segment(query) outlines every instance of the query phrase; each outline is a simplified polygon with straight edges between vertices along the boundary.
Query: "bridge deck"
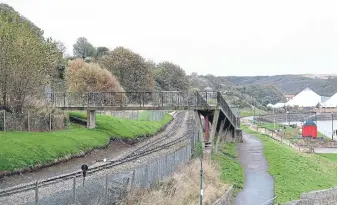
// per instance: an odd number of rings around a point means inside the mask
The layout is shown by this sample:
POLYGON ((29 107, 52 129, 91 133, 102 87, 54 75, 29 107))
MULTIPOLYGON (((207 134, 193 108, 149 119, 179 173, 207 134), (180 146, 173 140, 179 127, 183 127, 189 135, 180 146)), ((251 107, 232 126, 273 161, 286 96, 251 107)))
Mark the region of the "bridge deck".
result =
POLYGON ((105 111, 112 110, 110 111, 130 110, 213 110, 218 109, 220 108, 216 105, 209 105, 208 107, 202 106, 132 106, 128 105, 130 106, 89 106, 85 107, 79 106, 80 107, 75 106, 59 107, 57 107, 63 110, 99 110, 105 111))
POLYGON ((73 92, 55 93, 47 93, 47 101, 51 106, 66 110, 211 110, 220 109, 221 111, 234 127, 238 127, 238 122, 239 122, 225 100, 219 92, 191 92, 169 91, 164 91, 160 92, 97 92, 77 93, 73 92))

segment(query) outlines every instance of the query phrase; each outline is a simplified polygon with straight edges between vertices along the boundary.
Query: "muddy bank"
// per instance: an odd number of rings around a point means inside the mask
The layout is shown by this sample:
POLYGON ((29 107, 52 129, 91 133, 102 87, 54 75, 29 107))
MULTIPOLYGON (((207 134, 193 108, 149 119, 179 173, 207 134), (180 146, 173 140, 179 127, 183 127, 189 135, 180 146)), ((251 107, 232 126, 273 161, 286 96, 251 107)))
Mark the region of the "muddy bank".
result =
MULTIPOLYGON (((123 150, 136 144, 142 142, 150 137, 154 136, 166 129, 166 128, 173 120, 172 118, 169 122, 160 129, 153 135, 144 135, 136 137, 136 139, 119 139, 112 137, 110 139, 107 143, 101 146, 92 148, 92 149, 85 150, 79 153, 74 154, 65 156, 43 164, 39 164, 16 170, 12 171, 0 171, 0 188, 4 187, 5 179, 13 175, 20 176, 24 176, 25 173, 30 173, 34 172, 38 173, 39 170, 54 170, 49 168, 52 166, 61 167, 65 166, 66 168, 68 164, 74 166, 76 166, 72 164, 78 161, 82 163, 79 167, 85 162, 88 163, 95 161, 91 164, 97 162, 93 159, 97 157, 95 156, 100 156, 100 153, 114 154, 114 150, 118 151, 120 147, 123 150), (86 161, 87 158, 90 161, 86 161)), ((65 171, 71 171, 73 170, 68 169, 56 168, 56 170, 65 171)), ((51 175, 54 176, 61 172, 58 172, 51 175)), ((75 168, 73 171, 75 171, 81 168, 75 168)), ((31 181, 34 179, 30 179, 27 181, 31 181)), ((40 176, 39 179, 44 178, 40 176)), ((101 160, 105 157, 103 157, 99 160, 101 160)))

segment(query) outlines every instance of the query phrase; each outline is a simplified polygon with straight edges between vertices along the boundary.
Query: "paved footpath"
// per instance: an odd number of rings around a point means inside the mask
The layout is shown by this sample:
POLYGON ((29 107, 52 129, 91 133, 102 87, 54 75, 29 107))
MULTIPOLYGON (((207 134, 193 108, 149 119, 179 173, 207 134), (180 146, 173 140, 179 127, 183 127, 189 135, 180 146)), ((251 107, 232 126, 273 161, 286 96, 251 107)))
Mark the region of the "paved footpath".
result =
POLYGON ((256 137, 243 133, 243 143, 240 143, 238 148, 239 158, 243 168, 244 168, 245 178, 244 189, 238 194, 236 198, 235 205, 268 205, 273 204, 273 200, 269 200, 274 197, 274 180, 272 176, 268 173, 268 165, 263 153, 263 145, 256 137))

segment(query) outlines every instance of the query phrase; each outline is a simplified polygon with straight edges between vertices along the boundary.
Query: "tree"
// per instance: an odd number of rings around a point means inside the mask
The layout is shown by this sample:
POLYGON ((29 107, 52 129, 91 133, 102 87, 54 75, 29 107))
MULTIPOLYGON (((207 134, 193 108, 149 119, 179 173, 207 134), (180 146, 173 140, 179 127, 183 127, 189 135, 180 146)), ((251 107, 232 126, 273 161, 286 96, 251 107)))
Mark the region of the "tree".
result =
POLYGON ((79 37, 76 42, 73 46, 73 52, 74 56, 79 57, 95 57, 96 53, 96 50, 91 43, 89 43, 87 39, 84 37, 79 37))
POLYGON ((63 42, 60 41, 56 41, 55 43, 57 48, 62 54, 63 58, 67 49, 66 48, 66 47, 63 42))
POLYGON ((112 72, 112 74, 116 76, 124 89, 131 92, 136 91, 153 91, 155 82, 153 76, 151 69, 147 65, 143 57, 139 54, 135 53, 130 50, 123 47, 117 47, 99 60, 99 64, 107 69, 112 72))
POLYGON ((189 88, 189 80, 184 70, 179 66, 175 64, 166 61, 164 62, 159 63, 157 67, 158 71, 156 74, 156 81, 160 84, 162 89, 167 91, 172 90, 187 91, 189 88))
POLYGON ((84 98, 90 100, 91 98, 95 98, 94 100, 96 104, 102 103, 106 104, 108 103, 110 104, 121 105, 122 102, 126 102, 124 91, 118 80, 112 73, 105 69, 101 68, 98 64, 94 63, 87 63, 82 59, 76 59, 69 62, 66 71, 66 79, 68 91, 73 92, 85 93, 88 92, 97 92, 99 93, 94 93, 84 98))
POLYGON ((103 56, 108 54, 109 50, 107 47, 97 47, 96 52, 96 54, 95 58, 98 58, 96 59, 103 57, 103 56))
POLYGON ((52 76, 55 70, 60 55, 54 42, 49 39, 43 39, 37 31, 37 27, 33 27, 31 22, 24 21, 18 13, 0 9, 0 94, 0 104, 13 106, 15 112, 16 111, 21 112, 24 106, 35 101, 36 97, 43 92, 44 86, 50 82, 50 76, 52 76))
POLYGON ((68 91, 73 92, 101 92, 105 91, 116 92, 122 92, 124 91, 118 80, 112 73, 105 69, 101 68, 98 64, 94 63, 87 63, 82 60, 84 59, 76 59, 69 62, 66 71, 66 78, 68 89, 68 91))

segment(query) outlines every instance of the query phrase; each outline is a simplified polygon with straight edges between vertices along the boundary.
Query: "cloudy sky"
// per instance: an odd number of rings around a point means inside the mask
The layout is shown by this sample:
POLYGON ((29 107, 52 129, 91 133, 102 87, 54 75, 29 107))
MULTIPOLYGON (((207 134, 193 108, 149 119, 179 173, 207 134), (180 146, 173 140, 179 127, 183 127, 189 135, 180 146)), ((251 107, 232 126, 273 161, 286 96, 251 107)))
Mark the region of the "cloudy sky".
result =
POLYGON ((144 57, 158 62, 166 60, 179 64, 187 73, 196 72, 200 74, 229 75, 265 75, 311 73, 316 74, 337 73, 338 67, 338 25, 337 4, 335 0, 278 0, 231 0, 209 1, 171 0, 164 1, 158 0, 97 0, 93 1, 85 0, 0 0, 0 2, 8 4, 45 31, 45 36, 62 41, 66 46, 69 53, 72 53, 72 46, 78 37, 84 36, 95 46, 105 46, 112 49, 118 46, 125 46, 140 54, 144 57))

